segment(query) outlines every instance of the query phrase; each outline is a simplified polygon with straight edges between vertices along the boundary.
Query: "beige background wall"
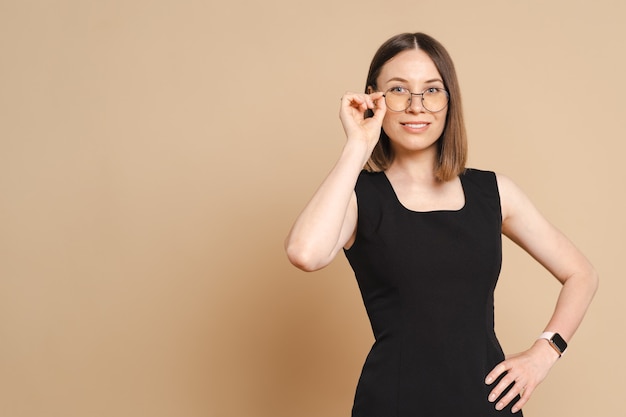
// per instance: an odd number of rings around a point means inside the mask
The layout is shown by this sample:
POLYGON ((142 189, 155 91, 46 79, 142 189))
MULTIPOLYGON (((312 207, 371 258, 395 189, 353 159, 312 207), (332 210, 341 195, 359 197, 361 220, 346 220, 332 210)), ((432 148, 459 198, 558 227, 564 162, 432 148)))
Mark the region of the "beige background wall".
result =
MULTIPOLYGON (((463 1, 287 1, 107 0, 0 0, 0 417, 168 416, 207 417, 348 417, 356 381, 372 338, 354 279, 343 255, 324 271, 307 275, 288 265, 281 245, 289 226, 334 161, 344 141, 337 115, 340 96, 347 90, 361 90, 371 56, 382 41, 401 31, 424 31, 443 41, 455 59, 462 84, 471 148, 471 166, 509 174, 529 193, 541 210, 586 252, 602 275, 601 289, 567 356, 556 367, 525 410, 527 416, 613 417, 623 415, 625 285, 623 270, 626 199, 624 194, 625 26, 626 8, 620 0, 577 1, 503 0, 463 1)), ((506 243, 504 268, 497 294, 497 331, 507 351, 522 350, 534 341, 550 314, 559 285, 519 250, 506 243)))

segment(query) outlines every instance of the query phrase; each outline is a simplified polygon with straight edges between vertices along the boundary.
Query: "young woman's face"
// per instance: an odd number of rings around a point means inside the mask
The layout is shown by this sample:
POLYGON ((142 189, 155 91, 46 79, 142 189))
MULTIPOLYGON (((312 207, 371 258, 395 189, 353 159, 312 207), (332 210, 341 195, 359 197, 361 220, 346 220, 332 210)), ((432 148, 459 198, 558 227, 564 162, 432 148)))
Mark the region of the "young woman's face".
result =
MULTIPOLYGON (((430 150, 436 152, 436 143, 444 129, 447 112, 447 105, 440 111, 432 112, 424 108, 420 95, 413 95, 410 106, 404 111, 387 111, 383 123, 383 128, 389 139, 396 155, 406 152, 410 153, 418 151, 430 150)), ((426 89, 437 88, 444 88, 443 80, 431 58, 424 52, 418 48, 401 52, 386 63, 382 68, 377 81, 378 91, 387 92, 390 88, 400 92, 407 89, 412 93, 423 93, 426 89)), ((387 100, 389 109, 390 100, 387 100)))

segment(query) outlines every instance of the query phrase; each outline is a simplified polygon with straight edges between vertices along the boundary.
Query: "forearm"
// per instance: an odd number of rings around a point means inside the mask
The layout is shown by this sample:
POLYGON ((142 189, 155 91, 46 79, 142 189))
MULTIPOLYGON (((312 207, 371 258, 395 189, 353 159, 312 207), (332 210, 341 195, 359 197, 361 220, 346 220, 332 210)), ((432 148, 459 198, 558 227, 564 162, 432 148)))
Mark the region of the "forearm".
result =
POLYGON ((346 237, 345 223, 350 203, 358 176, 372 151, 364 141, 348 140, 336 164, 296 220, 286 240, 285 245, 288 257, 293 264, 304 270, 315 270, 326 266, 334 257, 343 244, 346 237))
POLYGON ((571 340, 583 319, 586 312, 598 287, 598 275, 591 265, 588 264, 578 272, 574 274, 564 281, 556 305, 553 315, 546 326, 545 331, 557 332, 567 341, 571 340))

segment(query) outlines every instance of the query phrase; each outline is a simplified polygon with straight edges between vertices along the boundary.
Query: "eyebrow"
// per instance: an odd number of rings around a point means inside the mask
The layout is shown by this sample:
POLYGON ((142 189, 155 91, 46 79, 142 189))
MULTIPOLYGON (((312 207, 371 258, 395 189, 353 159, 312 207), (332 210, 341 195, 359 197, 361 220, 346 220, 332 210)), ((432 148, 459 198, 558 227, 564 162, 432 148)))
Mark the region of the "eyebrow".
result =
MULTIPOLYGON (((394 81, 409 83, 407 82, 409 81, 400 77, 394 77, 390 79, 385 82, 388 83, 394 81)), ((444 84, 443 80, 438 78, 434 78, 426 81, 423 83, 426 84, 436 82, 440 82, 440 83, 444 84)))

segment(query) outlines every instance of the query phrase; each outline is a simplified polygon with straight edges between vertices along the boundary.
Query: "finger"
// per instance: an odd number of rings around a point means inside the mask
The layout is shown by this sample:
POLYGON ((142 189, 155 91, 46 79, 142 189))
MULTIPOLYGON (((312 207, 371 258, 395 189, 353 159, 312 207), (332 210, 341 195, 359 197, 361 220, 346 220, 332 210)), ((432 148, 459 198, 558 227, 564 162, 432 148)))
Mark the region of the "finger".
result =
POLYGON ((375 102, 374 114, 373 118, 374 117, 378 122, 382 124, 382 122, 386 113, 387 109, 386 104, 382 95, 379 98, 375 99, 374 104, 375 102))
POLYGON ((353 107, 358 108, 363 105, 364 101, 363 96, 355 93, 352 93, 348 92, 343 95, 341 100, 342 104, 349 107, 353 107))
POLYGON ((523 386, 521 383, 515 383, 506 393, 503 397, 499 399, 495 407, 499 411, 503 410, 506 407, 521 393, 523 386))
POLYGON ((366 96, 356 96, 354 97, 353 97, 350 103, 351 106, 356 109, 361 113, 365 112, 368 108, 372 108, 369 106, 373 106, 373 103, 370 104, 371 100, 366 96))
POLYGON ((369 94, 368 93, 365 97, 368 108, 369 109, 374 109, 376 106, 376 99, 369 94))
POLYGON ((488 399, 489 402, 495 402, 511 385, 515 383, 515 378, 511 375, 507 373, 493 389, 490 393, 488 399))
POLYGON ((359 95, 353 94, 347 94, 343 96, 342 103, 343 104, 349 107, 356 107, 358 108, 363 103, 363 99, 358 96, 359 95))
POLYGON ((512 412, 515 413, 521 410, 528 401, 530 398, 533 392, 535 387, 530 386, 526 386, 522 391, 520 399, 515 403, 511 409, 512 412))
POLYGON ((384 94, 383 92, 375 92, 367 95, 372 99, 372 102, 376 102, 380 99, 383 98, 384 94))
POLYGON ((507 368, 505 362, 502 362, 496 366, 487 376, 485 380, 485 384, 490 385, 496 380, 498 379, 500 375, 506 372, 507 368))

